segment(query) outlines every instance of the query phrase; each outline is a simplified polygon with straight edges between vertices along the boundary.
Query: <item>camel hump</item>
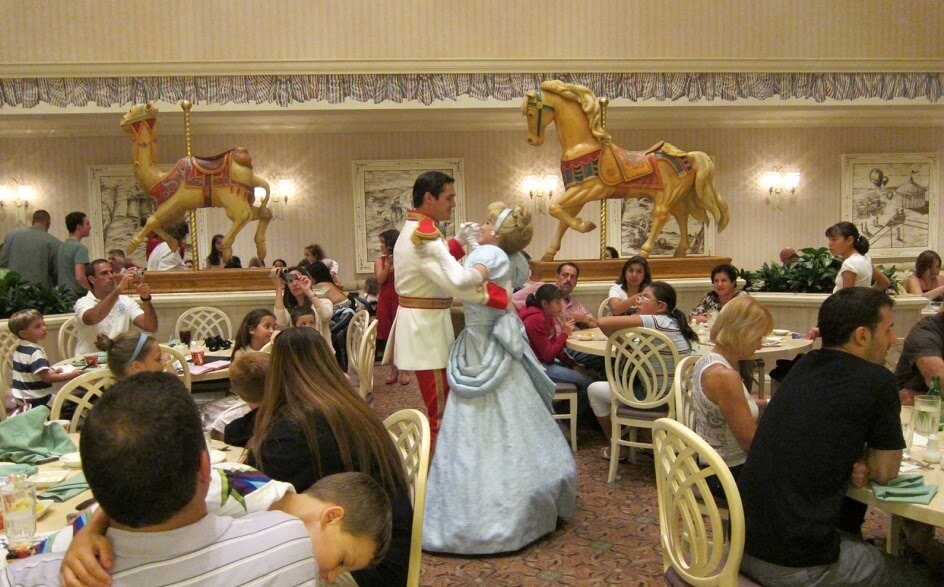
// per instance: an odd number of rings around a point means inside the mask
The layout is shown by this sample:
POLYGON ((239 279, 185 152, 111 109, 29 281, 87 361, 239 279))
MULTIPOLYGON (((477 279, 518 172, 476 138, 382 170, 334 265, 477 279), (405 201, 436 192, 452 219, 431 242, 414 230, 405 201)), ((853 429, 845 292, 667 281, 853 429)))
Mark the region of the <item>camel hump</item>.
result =
POLYGON ((252 167, 252 162, 250 154, 248 149, 244 147, 237 147, 232 150, 233 156, 233 160, 240 165, 250 168, 252 167))
POLYGON ((199 156, 193 157, 197 167, 209 173, 211 173, 229 166, 229 159, 242 166, 252 168, 251 159, 248 149, 242 147, 238 147, 209 157, 199 156))
POLYGON ((647 150, 645 152, 646 154, 655 153, 663 153, 671 156, 680 158, 688 155, 688 153, 665 141, 659 141, 647 150))

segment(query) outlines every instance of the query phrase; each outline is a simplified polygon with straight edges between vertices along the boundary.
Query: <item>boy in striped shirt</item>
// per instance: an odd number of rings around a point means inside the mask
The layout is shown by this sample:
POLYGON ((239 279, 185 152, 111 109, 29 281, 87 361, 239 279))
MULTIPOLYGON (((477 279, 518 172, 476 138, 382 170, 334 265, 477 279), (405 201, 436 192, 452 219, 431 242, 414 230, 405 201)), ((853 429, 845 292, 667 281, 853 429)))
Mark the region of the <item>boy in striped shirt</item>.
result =
POLYGON ((8 321, 8 326, 13 334, 19 338, 16 348, 12 356, 12 394, 19 404, 28 404, 29 408, 47 404, 51 397, 52 384, 67 381, 81 375, 80 371, 64 373, 61 368, 50 367, 45 351, 38 343, 47 337, 47 329, 42 314, 34 309, 26 309, 15 312, 8 321))

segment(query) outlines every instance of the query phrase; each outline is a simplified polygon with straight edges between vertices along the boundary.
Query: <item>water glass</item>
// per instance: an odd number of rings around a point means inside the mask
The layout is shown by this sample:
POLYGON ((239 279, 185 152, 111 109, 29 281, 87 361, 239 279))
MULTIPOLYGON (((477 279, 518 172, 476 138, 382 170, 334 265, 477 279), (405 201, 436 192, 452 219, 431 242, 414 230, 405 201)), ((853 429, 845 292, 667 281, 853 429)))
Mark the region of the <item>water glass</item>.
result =
POLYGON ((905 450, 910 450, 913 442, 914 430, 914 406, 902 406, 900 415, 901 421, 902 431, 905 443, 905 450))
POLYGON ((921 435, 926 436, 937 433, 940 421, 941 396, 919 395, 915 397, 914 407, 913 422, 914 432, 921 435))
POLYGON ((26 479, 26 475, 11 475, 11 481, 0 488, 0 502, 2 502, 2 511, 4 526, 8 544, 12 546, 31 542, 36 532, 36 491, 34 485, 26 479))

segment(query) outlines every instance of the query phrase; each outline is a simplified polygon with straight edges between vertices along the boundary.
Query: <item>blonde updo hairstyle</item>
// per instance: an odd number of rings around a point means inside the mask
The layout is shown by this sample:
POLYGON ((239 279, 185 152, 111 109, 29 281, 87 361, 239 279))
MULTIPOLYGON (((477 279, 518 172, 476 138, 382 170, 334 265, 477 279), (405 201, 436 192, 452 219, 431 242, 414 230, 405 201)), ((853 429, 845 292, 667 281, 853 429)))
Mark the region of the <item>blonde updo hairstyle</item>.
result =
POLYGON ((748 295, 741 295, 734 298, 723 306, 710 330, 710 339, 712 343, 722 346, 735 352, 740 356, 749 357, 754 353, 755 349, 749 347, 756 339, 767 335, 772 331, 774 324, 772 316, 768 309, 758 301, 748 295))
MULTIPOLYGON (((531 214, 519 205, 515 205, 503 221, 496 234, 499 238, 499 246, 508 254, 518 253, 528 246, 533 236, 533 227, 531 214)), ((502 213, 507 207, 504 202, 498 201, 487 205, 487 219, 494 224, 502 213)))

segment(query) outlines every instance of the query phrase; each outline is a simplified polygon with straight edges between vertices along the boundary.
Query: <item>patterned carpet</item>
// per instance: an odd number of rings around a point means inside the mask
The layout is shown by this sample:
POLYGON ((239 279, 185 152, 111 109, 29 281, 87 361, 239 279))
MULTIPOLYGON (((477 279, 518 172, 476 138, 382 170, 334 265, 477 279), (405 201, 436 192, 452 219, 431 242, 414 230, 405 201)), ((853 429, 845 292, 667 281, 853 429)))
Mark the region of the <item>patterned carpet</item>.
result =
MULTIPOLYGON (((605 483, 608 463, 598 457, 605 442, 602 433, 595 429, 578 430, 578 450, 575 456, 579 478, 579 495, 576 513, 553 533, 522 550, 505 556, 465 557, 423 554, 422 585, 445 586, 487 585, 491 587, 545 585, 664 585, 655 483, 651 457, 639 456, 637 464, 621 464, 617 481, 610 485, 605 483)), ((425 411, 415 380, 406 386, 383 384, 388 368, 378 365, 375 374, 374 408, 382 418, 400 409, 413 408, 425 411)), ((867 539, 883 540, 886 522, 883 514, 870 509, 864 531, 867 539)))

